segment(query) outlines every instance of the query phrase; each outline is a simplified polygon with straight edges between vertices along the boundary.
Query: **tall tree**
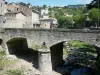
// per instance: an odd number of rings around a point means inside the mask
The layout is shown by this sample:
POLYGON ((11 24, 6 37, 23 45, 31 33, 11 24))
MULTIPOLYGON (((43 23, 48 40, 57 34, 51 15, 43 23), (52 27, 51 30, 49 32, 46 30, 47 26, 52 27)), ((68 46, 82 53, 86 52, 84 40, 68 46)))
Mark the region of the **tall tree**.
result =
POLYGON ((74 25, 75 28, 83 28, 84 27, 85 17, 83 14, 78 14, 73 17, 73 21, 75 22, 74 25))
POLYGON ((59 16, 61 17, 57 17, 58 23, 58 25, 59 23, 58 28, 67 28, 72 27, 72 23, 73 21, 72 17, 71 17, 59 16))
POLYGON ((89 17, 95 25, 96 26, 98 27, 100 19, 100 10, 96 8, 91 8, 93 9, 89 10, 89 17))
POLYGON ((48 5, 43 5, 44 10, 47 6, 48 5))
POLYGON ((100 8, 100 0, 93 0, 93 2, 92 0, 90 4, 87 4, 87 8, 89 9, 96 8, 100 8))

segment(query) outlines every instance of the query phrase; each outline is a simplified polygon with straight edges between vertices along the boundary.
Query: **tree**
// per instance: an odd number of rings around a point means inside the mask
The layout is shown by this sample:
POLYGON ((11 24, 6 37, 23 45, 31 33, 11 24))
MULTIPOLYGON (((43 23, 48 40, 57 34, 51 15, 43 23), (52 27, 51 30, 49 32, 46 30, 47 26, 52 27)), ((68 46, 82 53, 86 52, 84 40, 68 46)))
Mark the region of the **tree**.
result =
POLYGON ((48 5, 43 5, 44 10, 47 6, 48 5))
POLYGON ((83 28, 84 27, 85 17, 83 14, 78 14, 73 17, 73 21, 75 22, 74 27, 77 28, 83 28))
POLYGON ((82 10, 78 9, 77 8, 74 12, 74 15, 82 14, 82 10))
POLYGON ((96 8, 100 8, 100 0, 93 0, 93 2, 92 0, 90 4, 87 4, 87 8, 89 9, 96 8))
POLYGON ((57 16, 58 23, 58 25, 59 23, 58 28, 67 28, 71 27, 73 19, 71 18, 73 17, 69 17, 62 16, 58 17, 57 16))
POLYGON ((89 13, 89 17, 94 24, 98 27, 100 19, 100 10, 96 8, 91 8, 93 9, 89 10, 88 15, 89 13))
POLYGON ((24 6, 27 6, 27 4, 22 2, 17 3, 24 6))
POLYGON ((18 4, 28 7, 32 4, 28 3, 28 4, 21 2, 18 3, 18 4))

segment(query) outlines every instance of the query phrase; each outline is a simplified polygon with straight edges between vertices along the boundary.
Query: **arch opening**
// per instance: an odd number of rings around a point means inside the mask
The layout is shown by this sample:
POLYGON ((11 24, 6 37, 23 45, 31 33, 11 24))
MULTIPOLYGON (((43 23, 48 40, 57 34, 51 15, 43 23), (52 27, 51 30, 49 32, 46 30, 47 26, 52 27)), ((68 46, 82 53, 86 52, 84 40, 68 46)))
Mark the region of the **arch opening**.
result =
POLYGON ((98 52, 98 51, 100 48, 97 47, 86 42, 81 41, 77 40, 70 40, 68 41, 63 41, 54 45, 50 47, 51 55, 52 66, 53 70, 54 70, 62 74, 69 74, 70 71, 70 74, 73 70, 83 68, 89 69, 88 65, 89 66, 93 65, 96 61, 98 57, 98 53, 99 53, 100 56, 100 51, 98 52))
POLYGON ((3 45, 3 41, 4 40, 0 39, 0 52, 2 52, 3 51, 5 53, 4 51, 2 47, 3 45))
POLYGON ((38 62, 38 51, 34 50, 30 48, 28 48, 28 46, 27 39, 25 38, 21 38, 17 37, 19 38, 15 37, 17 38, 13 38, 7 41, 6 43, 8 47, 9 54, 11 55, 15 55, 17 58, 26 60, 28 62, 32 62, 33 67, 37 69, 38 69, 38 65, 39 67, 38 62))
POLYGON ((14 54, 18 55, 22 54, 27 53, 28 45, 27 44, 27 40, 24 38, 12 38, 14 39, 10 39, 7 43, 8 48, 9 52, 12 56, 14 54))
POLYGON ((0 46, 2 44, 3 40, 1 38, 0 41, 0 46))

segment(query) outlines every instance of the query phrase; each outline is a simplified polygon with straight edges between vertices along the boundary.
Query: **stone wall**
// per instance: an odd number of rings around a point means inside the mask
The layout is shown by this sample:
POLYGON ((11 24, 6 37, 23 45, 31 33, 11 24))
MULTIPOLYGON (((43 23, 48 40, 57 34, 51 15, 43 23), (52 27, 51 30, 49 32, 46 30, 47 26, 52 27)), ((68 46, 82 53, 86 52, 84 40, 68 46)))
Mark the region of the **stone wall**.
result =
POLYGON ((9 40, 16 37, 23 37, 27 39, 29 44, 29 45, 34 44, 40 45, 44 42, 46 42, 46 44, 49 48, 50 47, 53 45, 63 41, 74 40, 78 40, 90 43, 90 44, 94 44, 98 46, 100 46, 99 41, 100 43, 100 41, 96 39, 99 39, 100 31, 100 30, 69 30, 55 29, 37 29, 23 28, 25 29, 21 28, 5 28, 4 30, 3 28, 3 32, 2 30, 3 34, 4 40, 8 41, 9 40))

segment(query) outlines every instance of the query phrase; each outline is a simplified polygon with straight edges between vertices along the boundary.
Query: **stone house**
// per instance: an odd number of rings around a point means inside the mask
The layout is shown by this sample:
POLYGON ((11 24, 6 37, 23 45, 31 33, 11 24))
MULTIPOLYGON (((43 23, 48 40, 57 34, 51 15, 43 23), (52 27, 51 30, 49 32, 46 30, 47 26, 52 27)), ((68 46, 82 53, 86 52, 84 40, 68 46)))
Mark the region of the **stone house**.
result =
POLYGON ((56 28, 57 24, 57 20, 54 18, 44 18, 40 19, 40 28, 44 28, 48 29, 52 28, 56 28))
POLYGON ((0 21, 1 19, 0 23, 0 27, 10 28, 8 27, 14 28, 12 27, 17 28, 32 28, 33 27, 32 22, 32 9, 18 4, 14 3, 9 3, 11 4, 4 4, 4 8, 2 8, 6 10, 6 12, 1 16, 0 17, 0 21), (4 24, 5 19, 6 21, 4 24), (24 18, 26 19, 23 19, 24 18))
POLYGON ((39 28, 40 26, 39 16, 39 12, 35 10, 32 10, 32 20, 33 28, 39 28))
POLYGON ((24 28, 27 24, 27 19, 25 14, 21 12, 16 12, 18 13, 6 13, 4 16, 5 19, 4 20, 5 22, 2 27, 5 28, 24 28))

